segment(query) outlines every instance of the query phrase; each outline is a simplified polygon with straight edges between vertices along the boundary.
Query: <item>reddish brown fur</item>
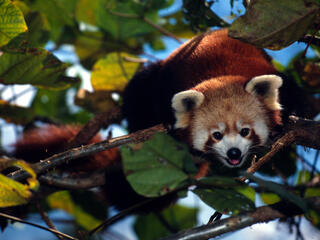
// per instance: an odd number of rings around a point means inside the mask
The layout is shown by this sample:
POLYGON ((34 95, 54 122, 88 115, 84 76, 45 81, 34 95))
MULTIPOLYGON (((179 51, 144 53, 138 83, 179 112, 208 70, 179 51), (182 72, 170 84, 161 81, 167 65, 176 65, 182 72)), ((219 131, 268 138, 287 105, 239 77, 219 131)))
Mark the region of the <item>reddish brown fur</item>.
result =
MULTIPOLYGON (((179 92, 194 88, 197 85, 209 79, 224 77, 223 79, 228 81, 227 76, 240 76, 243 85, 252 78, 260 75, 277 74, 277 72, 270 62, 263 50, 258 49, 252 45, 228 37, 228 29, 214 31, 198 36, 183 44, 165 59, 148 67, 134 76, 128 85, 124 94, 123 115, 127 118, 130 130, 134 131, 149 127, 159 123, 174 124, 175 120, 170 104, 173 96, 179 92)), ((270 111, 268 115, 270 119, 270 124, 280 124, 279 112, 270 111)))
POLYGON ((166 59, 162 62, 162 66, 180 63, 175 70, 179 72, 182 80, 186 82, 194 82, 194 78, 201 81, 220 76, 237 75, 245 77, 246 80, 250 79, 255 76, 267 74, 273 74, 277 72, 275 69, 266 58, 264 52, 251 45, 228 37, 228 30, 225 29, 220 30, 201 35, 183 44, 177 49, 166 59))
MULTIPOLYGON (((43 127, 30 130, 24 133, 22 137, 14 144, 15 149, 14 156, 25 160, 29 162, 36 162, 44 159, 51 156, 56 153, 64 151, 70 140, 78 133, 81 128, 80 126, 62 125, 59 126, 55 125, 47 125, 43 127)), ((98 169, 102 169, 119 160, 120 158, 119 150, 115 148, 92 155, 88 158, 82 159, 80 166, 75 166, 76 170, 86 171, 90 171, 98 169)), ((102 141, 100 135, 96 135, 89 143, 94 143, 102 141)))
MULTIPOLYGON (((195 115, 202 114, 205 121, 217 124, 217 120, 220 120, 225 123, 229 131, 234 128, 235 119, 245 119, 249 125, 259 116, 265 115, 266 111, 262 102, 258 101, 258 99, 245 91, 243 87, 247 80, 246 78, 239 76, 223 76, 225 77, 216 78, 212 80, 205 81, 196 87, 195 89, 201 92, 205 95, 205 99, 201 106, 196 110, 195 115), (212 102, 213 98, 216 102, 212 102)), ((219 127, 214 125, 210 128, 217 128, 219 127)))

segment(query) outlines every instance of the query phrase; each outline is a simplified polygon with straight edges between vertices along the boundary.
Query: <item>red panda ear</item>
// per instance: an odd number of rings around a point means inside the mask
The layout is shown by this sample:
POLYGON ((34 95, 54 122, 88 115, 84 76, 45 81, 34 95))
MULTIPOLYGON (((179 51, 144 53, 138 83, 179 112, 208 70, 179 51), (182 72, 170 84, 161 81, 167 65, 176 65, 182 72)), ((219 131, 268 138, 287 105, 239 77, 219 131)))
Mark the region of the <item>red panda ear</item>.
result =
POLYGON ((172 101, 172 108, 174 109, 176 118, 175 128, 184 128, 188 126, 189 122, 189 120, 188 115, 190 111, 199 107, 202 103, 204 99, 204 95, 200 92, 195 90, 186 90, 188 91, 183 91, 178 93, 173 96, 172 101))
POLYGON ((272 110, 281 110, 281 105, 279 104, 278 97, 278 89, 281 87, 282 83, 282 78, 276 75, 262 75, 252 78, 246 85, 245 90, 250 93, 254 95, 262 98, 264 102, 267 106, 269 108, 272 110))

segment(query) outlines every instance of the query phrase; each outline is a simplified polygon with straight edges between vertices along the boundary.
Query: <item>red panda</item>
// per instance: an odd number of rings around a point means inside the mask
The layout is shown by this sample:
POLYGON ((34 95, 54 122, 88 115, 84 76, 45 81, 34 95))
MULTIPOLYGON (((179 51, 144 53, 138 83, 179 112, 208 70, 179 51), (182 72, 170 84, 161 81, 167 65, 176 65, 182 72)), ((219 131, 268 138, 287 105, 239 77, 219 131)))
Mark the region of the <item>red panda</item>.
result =
POLYGON ((128 121, 129 129, 134 131, 152 126, 159 123, 171 124, 174 129, 173 135, 188 144, 191 150, 200 151, 202 155, 208 153, 213 154, 226 166, 232 168, 241 166, 250 152, 251 148, 265 144, 267 140, 272 127, 281 124, 280 112, 281 108, 278 98, 278 90, 282 84, 282 77, 276 76, 277 72, 264 52, 253 46, 228 37, 227 29, 207 33, 190 40, 177 49, 166 59, 150 66, 135 75, 128 85, 124 93, 123 114, 128 121))
MULTIPOLYGON (((227 29, 207 33, 192 39, 185 43, 171 54, 168 58, 145 67, 134 76, 124 91, 122 112, 123 117, 127 119, 129 131, 132 132, 161 123, 173 126, 172 135, 189 146, 191 151, 202 156, 213 153, 226 167, 233 168, 242 166, 253 147, 265 144, 272 128, 277 125, 281 124, 280 112, 281 108, 278 98, 278 90, 282 83, 281 77, 277 76, 277 72, 264 52, 253 46, 228 37, 227 29)), ((105 191, 110 202, 123 209, 140 201, 144 198, 133 192, 123 174, 118 149, 111 154, 108 152, 96 154, 92 161, 92 166, 102 166, 107 168, 105 191)), ((62 133, 54 127, 50 127, 44 130, 52 133, 52 142, 59 142, 59 147, 46 143, 51 141, 51 137, 42 138, 43 142, 39 143, 39 137, 32 138, 39 148, 42 143, 44 151, 49 149, 50 153, 63 150, 62 146, 74 135, 72 131, 62 137, 58 134, 54 137, 54 131, 62 133)), ((206 176, 208 169, 208 163, 199 166, 199 173, 196 178, 206 176)), ((16 144, 17 149, 22 148, 30 139, 27 133, 26 136, 16 144)), ((166 198, 161 198, 158 202, 166 202, 166 198)))

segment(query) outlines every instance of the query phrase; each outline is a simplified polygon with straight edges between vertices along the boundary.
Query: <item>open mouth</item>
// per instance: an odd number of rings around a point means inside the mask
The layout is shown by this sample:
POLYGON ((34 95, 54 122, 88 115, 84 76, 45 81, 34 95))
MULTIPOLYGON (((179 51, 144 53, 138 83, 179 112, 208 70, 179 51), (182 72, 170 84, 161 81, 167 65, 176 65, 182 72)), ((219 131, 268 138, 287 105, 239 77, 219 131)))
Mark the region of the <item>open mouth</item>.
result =
POLYGON ((232 159, 226 158, 227 162, 231 165, 236 166, 240 164, 242 160, 242 157, 238 159, 232 159))

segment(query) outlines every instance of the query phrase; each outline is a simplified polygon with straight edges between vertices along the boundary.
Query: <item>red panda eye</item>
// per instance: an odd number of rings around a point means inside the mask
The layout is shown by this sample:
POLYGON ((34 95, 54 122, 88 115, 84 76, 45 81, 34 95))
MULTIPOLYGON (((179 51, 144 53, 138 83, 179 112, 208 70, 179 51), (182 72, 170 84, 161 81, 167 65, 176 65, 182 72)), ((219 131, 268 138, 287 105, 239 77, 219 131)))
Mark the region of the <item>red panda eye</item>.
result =
POLYGON ((249 136, 250 130, 249 128, 242 128, 240 132, 240 134, 242 137, 246 137, 248 134, 249 136))
POLYGON ((215 132, 212 134, 215 139, 220 140, 224 137, 223 136, 222 133, 217 131, 218 132, 215 132))

